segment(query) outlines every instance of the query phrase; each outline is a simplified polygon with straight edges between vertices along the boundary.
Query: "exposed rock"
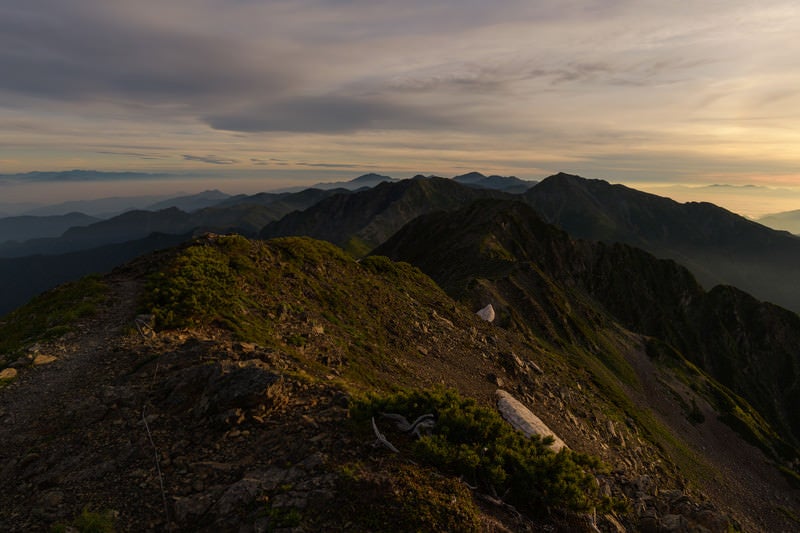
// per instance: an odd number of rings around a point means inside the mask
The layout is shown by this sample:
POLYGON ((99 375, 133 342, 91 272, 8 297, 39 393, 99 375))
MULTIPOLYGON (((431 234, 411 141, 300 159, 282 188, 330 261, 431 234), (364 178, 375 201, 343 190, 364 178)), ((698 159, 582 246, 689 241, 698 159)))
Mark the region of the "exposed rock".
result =
POLYGON ((526 363, 532 370, 538 374, 542 375, 545 373, 544 372, 535 362, 531 361, 527 361, 527 363, 526 363))
POLYGON ((488 322, 493 322, 496 316, 495 311, 491 303, 476 312, 476 313, 480 318, 488 322))
POLYGON ((269 402, 274 405, 279 405, 284 402, 282 382, 280 376, 259 367, 260 361, 254 362, 256 363, 224 373, 216 373, 212 378, 206 395, 211 399, 215 409, 219 411, 236 408, 249 408, 269 402))
POLYGON ((497 407, 504 419, 517 429, 522 432, 527 436, 538 435, 542 437, 552 436, 553 440, 549 447, 555 451, 559 451, 568 446, 555 433, 525 406, 506 391, 501 390, 497 390, 495 394, 497 399, 497 407))
POLYGON ((246 477, 229 486, 213 507, 214 512, 219 515, 226 515, 230 514, 240 505, 249 503, 255 500, 256 496, 262 491, 262 481, 254 477, 246 477))

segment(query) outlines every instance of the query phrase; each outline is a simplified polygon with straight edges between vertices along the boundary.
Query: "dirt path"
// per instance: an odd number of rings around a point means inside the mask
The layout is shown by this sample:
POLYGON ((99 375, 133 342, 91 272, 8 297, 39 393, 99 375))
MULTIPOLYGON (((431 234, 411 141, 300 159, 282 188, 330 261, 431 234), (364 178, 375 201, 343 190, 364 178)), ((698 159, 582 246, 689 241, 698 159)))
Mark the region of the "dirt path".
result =
MULTIPOLYGON (((141 280, 111 276, 109 280, 109 297, 94 315, 75 324, 75 332, 53 342, 41 343, 38 347, 39 353, 58 357, 49 364, 19 369, 17 380, 0 391, 0 491, 15 493, 14 498, 0 498, 0 524, 14 524, 18 515, 17 508, 41 506, 43 512, 64 495, 47 491, 71 473, 69 467, 51 476, 49 471, 62 458, 46 456, 49 444, 76 428, 88 427, 93 418, 102 417, 108 407, 96 393, 110 387, 119 375, 129 370, 137 352, 129 349, 140 340, 120 334, 133 325, 135 303, 142 286, 141 280), (12 487, 23 490, 4 490, 12 487), (27 492, 27 499, 19 497, 27 492)), ((75 449, 76 458, 81 456, 80 450, 75 449)), ((72 443, 80 448, 80 442, 72 443)))

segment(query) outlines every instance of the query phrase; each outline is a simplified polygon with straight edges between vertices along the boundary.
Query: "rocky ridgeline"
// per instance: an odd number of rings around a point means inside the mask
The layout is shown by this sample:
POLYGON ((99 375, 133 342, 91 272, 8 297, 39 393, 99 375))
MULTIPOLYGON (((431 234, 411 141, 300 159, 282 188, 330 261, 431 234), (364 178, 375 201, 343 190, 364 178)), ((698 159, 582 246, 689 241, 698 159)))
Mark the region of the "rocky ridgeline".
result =
POLYGON ((300 270, 283 254, 271 258, 270 285, 269 336, 256 343, 238 338, 217 323, 152 332, 136 327, 136 307, 153 267, 144 261, 108 277, 109 297, 93 316, 81 319, 72 332, 13 358, 17 377, 0 390, 0 523, 9 531, 46 530, 55 524, 73 524, 82 510, 113 515, 121 531, 262 531, 377 530, 594 531, 724 531, 740 522, 750 530, 767 529, 747 515, 707 499, 634 421, 621 417, 587 375, 517 334, 485 322, 410 272, 382 264, 383 275, 367 278, 368 289, 359 288, 360 304, 372 313, 325 315, 327 293, 309 281, 325 276, 338 280, 337 291, 351 291, 349 273, 365 268, 354 261, 328 257, 327 247, 320 247, 317 258, 306 255, 300 270), (431 387, 445 385, 488 406, 494 406, 497 387, 505 389, 540 418, 573 449, 598 455, 612 467, 597 480, 603 492, 627 502, 627 510, 595 518, 557 511, 537 517, 524 516, 503 502, 502 495, 483 493, 456 477, 412 462, 410 457, 373 446, 376 438, 368 424, 358 425, 349 417, 353 396, 398 387, 431 387), (32 365, 37 353, 58 357, 47 365, 32 365))

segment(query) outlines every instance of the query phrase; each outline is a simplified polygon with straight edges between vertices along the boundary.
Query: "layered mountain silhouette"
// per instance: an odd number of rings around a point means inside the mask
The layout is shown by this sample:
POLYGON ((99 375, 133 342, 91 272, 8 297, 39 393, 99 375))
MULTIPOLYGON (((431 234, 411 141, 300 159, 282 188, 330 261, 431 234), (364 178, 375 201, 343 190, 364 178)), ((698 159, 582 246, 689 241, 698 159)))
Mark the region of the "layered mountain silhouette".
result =
POLYGON ((457 182, 468 186, 482 188, 501 190, 505 192, 514 193, 522 193, 534 186, 537 182, 523 180, 514 176, 507 177, 495 175, 487 176, 479 172, 472 172, 454 177, 452 179, 457 182))
POLYGON ((444 178, 418 176, 414 178, 394 183, 381 183, 374 188, 345 195, 335 195, 305 210, 292 213, 279 220, 264 227, 261 233, 262 238, 296 235, 304 235, 332 242, 358 255, 363 255, 389 237, 406 223, 419 215, 435 210, 452 209, 466 205, 480 198, 491 197, 510 197, 505 193, 496 190, 470 188, 444 178))
MULTIPOLYGON (((247 235, 256 235, 269 222, 280 218, 292 211, 306 208, 333 194, 341 193, 341 191, 325 191, 311 189, 297 193, 286 193, 247 195, 224 198, 218 206, 201 208, 188 212, 172 207, 156 211, 138 210, 129 211, 106 220, 99 221, 88 225, 71 227, 58 237, 34 239, 23 242, 10 242, 0 245, 0 257, 21 257, 38 254, 52 255, 88 249, 105 245, 141 239, 152 233, 181 234, 204 231, 226 232, 233 231, 247 235)), ((193 196, 189 204, 206 203, 193 196)))
POLYGON ((758 222, 765 225, 776 229, 788 231, 796 235, 800 235, 800 210, 794 210, 766 215, 758 219, 758 222))
POLYGON ((24 242, 6 242, 0 246, 0 315, 9 312, 41 292, 88 274, 105 272, 139 255, 172 245, 204 232, 237 233, 254 236, 268 222, 295 210, 307 207, 330 195, 347 193, 341 190, 326 191, 310 189, 296 193, 268 193, 229 197, 218 207, 207 207, 188 213, 174 207, 158 211, 130 211, 109 219, 70 228, 58 237, 32 239, 24 242))
POLYGON ((173 197, 168 199, 157 202, 151 205, 147 206, 146 210, 151 211, 157 211, 171 207, 175 207, 183 211, 190 212, 219 204, 231 196, 218 190, 208 190, 196 194, 173 197))
POLYGON ((337 189, 356 190, 373 187, 385 182, 394 182, 399 181, 392 177, 375 173, 368 173, 347 181, 331 182, 323 182, 313 185, 312 188, 317 189, 328 190, 337 189))
POLYGON ((67 229, 77 226, 85 226, 99 221, 101 219, 75 212, 63 215, 43 216, 33 216, 29 215, 0 218, 0 243, 11 241, 19 242, 37 238, 56 237, 64 233, 67 229))

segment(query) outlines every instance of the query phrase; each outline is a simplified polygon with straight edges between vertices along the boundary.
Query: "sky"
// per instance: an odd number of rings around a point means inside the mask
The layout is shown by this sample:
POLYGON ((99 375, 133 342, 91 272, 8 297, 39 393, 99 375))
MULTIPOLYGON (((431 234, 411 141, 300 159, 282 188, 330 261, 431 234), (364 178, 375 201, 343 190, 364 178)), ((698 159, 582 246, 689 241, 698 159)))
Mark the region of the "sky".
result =
POLYGON ((451 176, 471 170, 537 180, 560 171, 653 190, 704 191, 712 184, 732 185, 741 203, 760 190, 777 201, 757 210, 800 209, 800 129, 800 5, 796 2, 735 0, 682 2, 607 0, 386 1, 368 0, 3 0, 0 13, 0 174, 81 169, 178 174, 182 180, 111 181, 82 184, 0 183, 0 194, 7 201, 46 200, 53 197, 210 188, 260 190, 354 177, 372 170, 401 178, 419 173, 451 176))

